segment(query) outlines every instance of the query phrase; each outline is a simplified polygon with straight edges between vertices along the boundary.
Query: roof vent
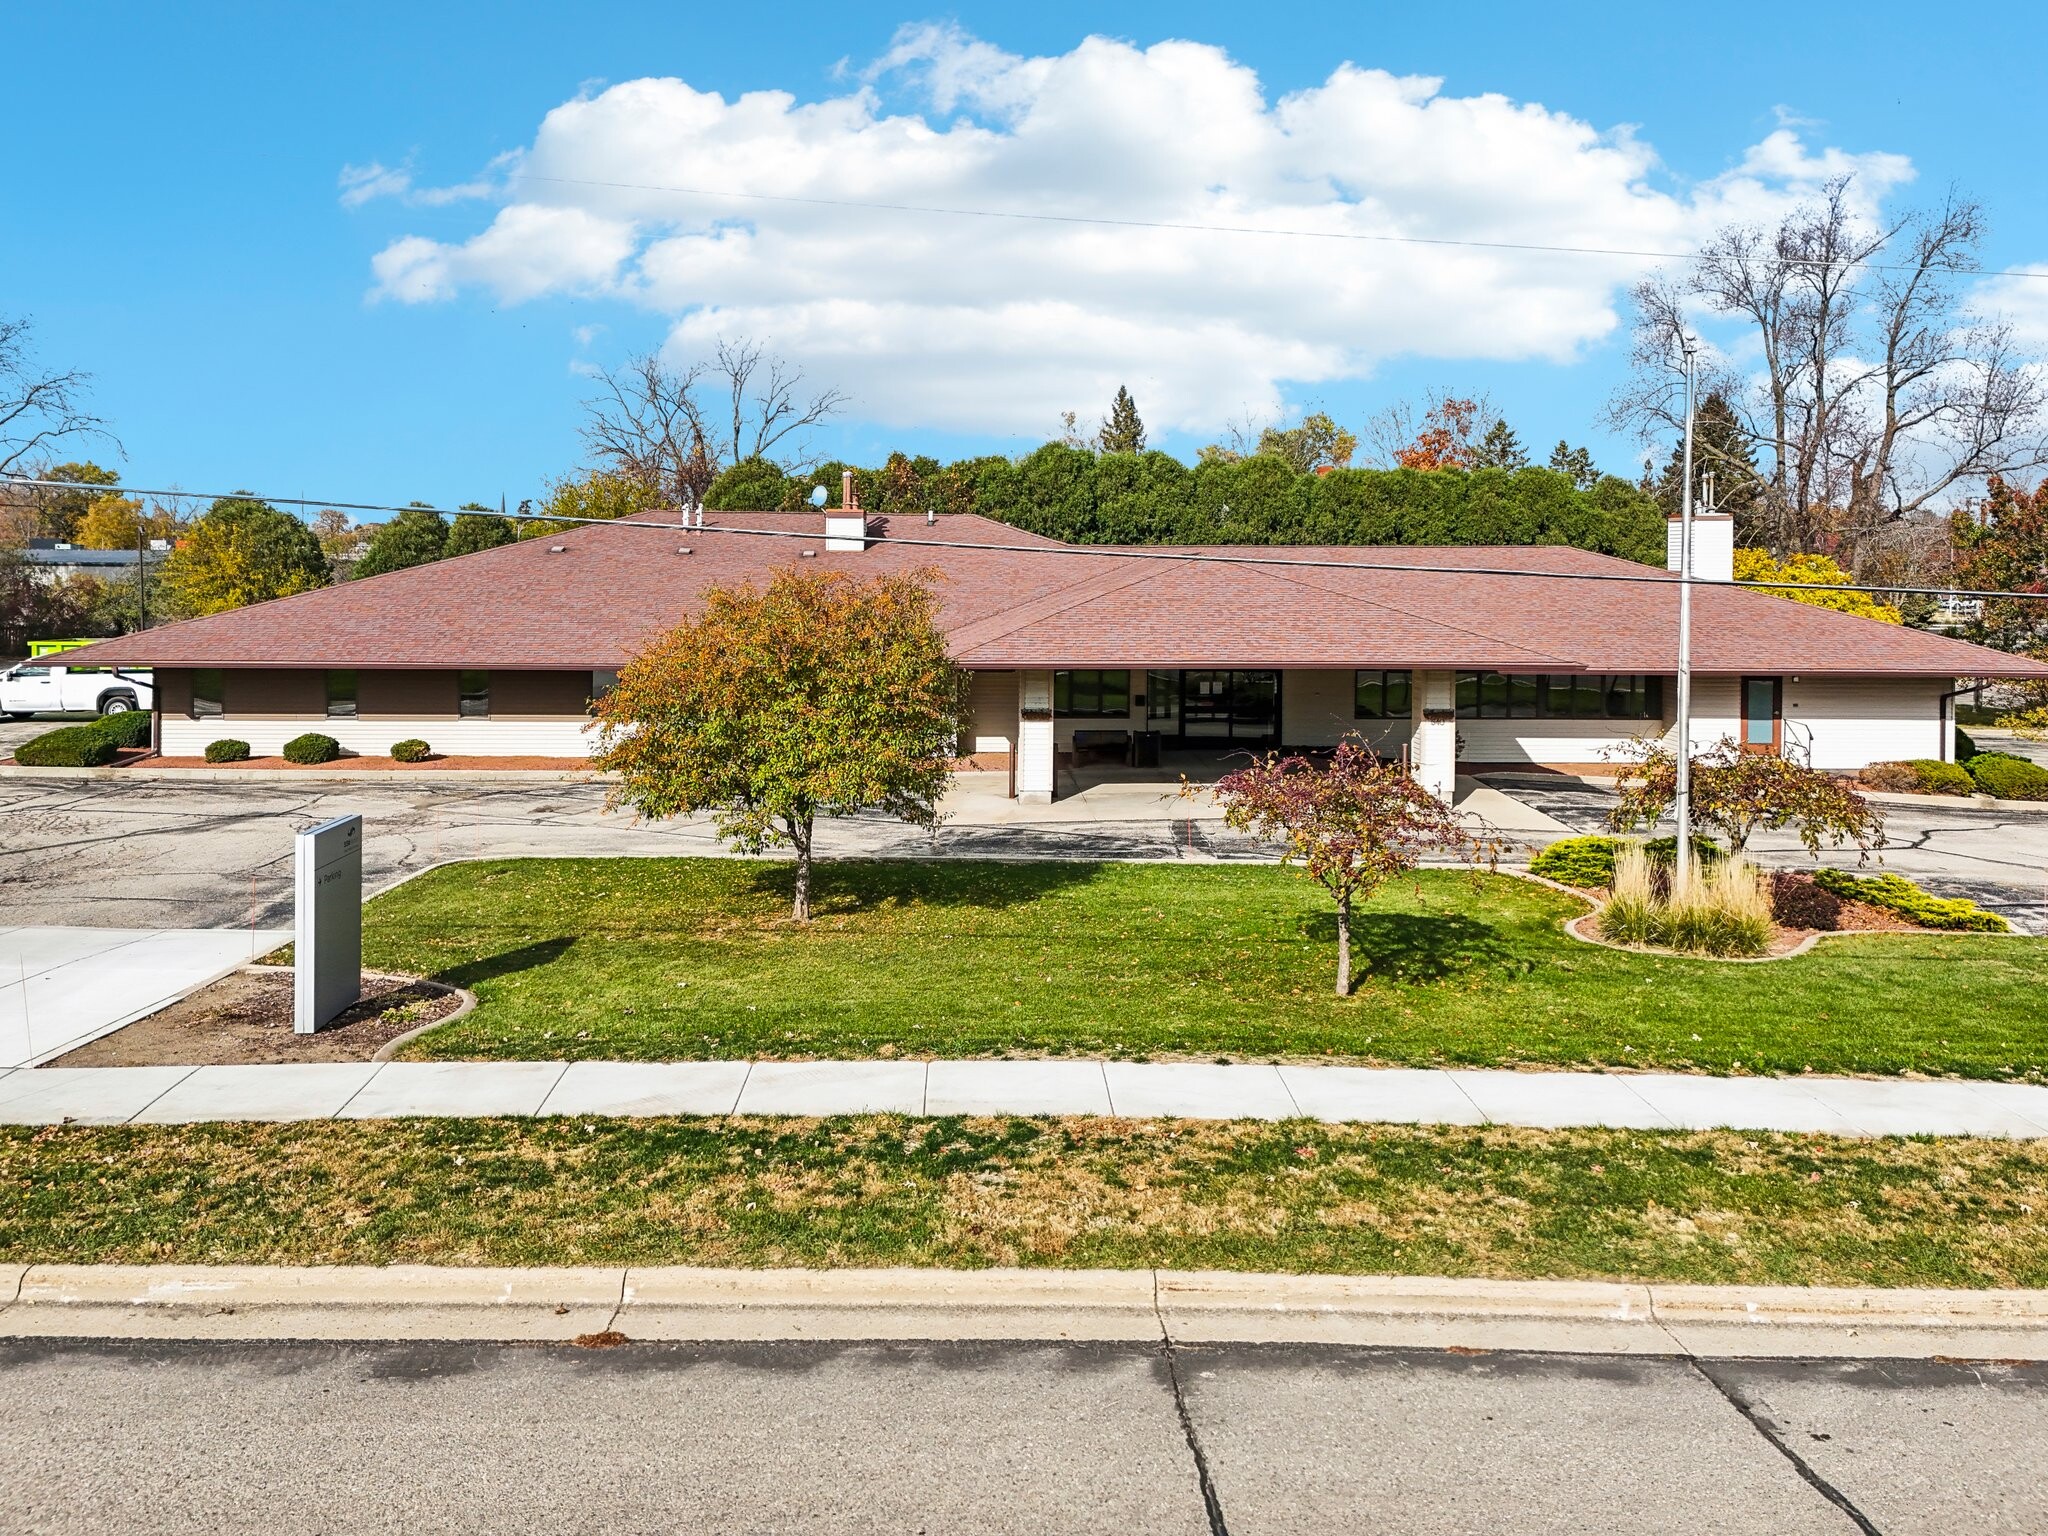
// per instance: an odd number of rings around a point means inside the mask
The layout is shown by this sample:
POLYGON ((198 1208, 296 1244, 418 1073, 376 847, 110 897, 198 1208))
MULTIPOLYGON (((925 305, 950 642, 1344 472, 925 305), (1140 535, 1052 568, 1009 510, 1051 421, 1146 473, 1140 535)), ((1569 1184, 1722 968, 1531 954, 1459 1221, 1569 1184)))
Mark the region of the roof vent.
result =
POLYGON ((799 551, 799 558, 808 559, 815 558, 818 552, 816 550, 807 548, 799 551))
POLYGON ((566 552, 567 546, 563 545, 551 545, 548 549, 549 554, 566 552))
POLYGON ((686 556, 693 554, 693 548, 689 546, 681 546, 676 549, 677 555, 686 556))

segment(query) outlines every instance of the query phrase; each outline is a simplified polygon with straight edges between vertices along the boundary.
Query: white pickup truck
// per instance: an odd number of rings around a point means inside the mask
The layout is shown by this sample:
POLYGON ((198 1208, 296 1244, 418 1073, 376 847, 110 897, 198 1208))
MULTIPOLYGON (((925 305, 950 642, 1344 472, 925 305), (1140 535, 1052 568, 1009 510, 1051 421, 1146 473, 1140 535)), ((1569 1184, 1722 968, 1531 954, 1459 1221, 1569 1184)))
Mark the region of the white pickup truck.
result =
POLYGON ((18 719, 45 712, 94 712, 105 716, 154 706, 153 675, 149 670, 68 667, 50 656, 20 663, 0 674, 0 713, 18 719))

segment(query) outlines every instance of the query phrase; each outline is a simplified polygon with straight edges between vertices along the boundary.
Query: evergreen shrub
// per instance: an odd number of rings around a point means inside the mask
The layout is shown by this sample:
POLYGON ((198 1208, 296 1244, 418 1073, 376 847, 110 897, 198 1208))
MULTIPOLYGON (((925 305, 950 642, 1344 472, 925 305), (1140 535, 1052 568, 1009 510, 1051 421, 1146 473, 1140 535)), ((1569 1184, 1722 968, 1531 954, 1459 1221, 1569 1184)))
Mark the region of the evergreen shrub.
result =
POLYGON ((415 738, 407 738, 392 745, 390 755, 395 761, 403 763, 416 763, 424 761, 431 756, 431 748, 426 741, 415 738))
POLYGON ((1894 872, 1862 877, 1823 866, 1813 872, 1812 881, 1820 888, 1846 900, 1856 900, 1896 914, 1921 927, 1932 929, 2008 933, 2009 925, 2001 915, 1983 910, 1967 898, 1937 898, 1894 872))
POLYGON ((286 742, 281 753, 291 763, 305 765, 325 763, 337 759, 341 754, 341 746, 333 737, 318 733, 306 733, 286 742))

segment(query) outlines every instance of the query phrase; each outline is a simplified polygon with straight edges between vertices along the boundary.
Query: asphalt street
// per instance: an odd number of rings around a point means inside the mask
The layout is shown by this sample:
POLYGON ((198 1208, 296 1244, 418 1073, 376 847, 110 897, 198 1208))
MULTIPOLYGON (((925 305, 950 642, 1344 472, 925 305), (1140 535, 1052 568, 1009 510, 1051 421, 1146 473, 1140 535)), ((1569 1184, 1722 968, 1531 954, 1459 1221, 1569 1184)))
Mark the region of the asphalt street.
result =
POLYGON ((1248 1345, 1197 1347, 1031 1343, 628 1344, 600 1350, 548 1345, 15 1341, 0 1344, 0 1531, 121 1532, 716 1532, 1230 1533, 1234 1536, 1394 1533, 2034 1533, 2048 1524, 2048 1366, 1895 1362, 1756 1362, 1248 1345))
MULTIPOLYGON (((366 818, 365 879, 371 889, 441 860, 493 856, 714 854, 723 849, 701 818, 651 823, 604 809, 604 786, 577 782, 393 784, 340 780, 213 782, 0 779, 0 923, 141 928, 266 927, 289 923, 292 833, 332 816, 358 812, 366 818)), ((1198 861, 1271 857, 1270 850, 1224 829, 1211 812, 1195 814, 1159 785, 1104 785, 1047 808, 1019 808, 1000 796, 1000 784, 966 786, 936 838, 879 814, 825 823, 818 838, 822 855, 1185 859, 1198 861)), ((1970 895, 2032 932, 2048 931, 2048 813, 1891 804, 1884 864, 1942 894, 1970 895)), ((1603 830, 1612 792, 1560 775, 1516 775, 1486 780, 1567 826, 1603 830)), ((1796 841, 1778 834, 1758 840, 1765 862, 1806 863, 1796 841)), ((1828 857, 1853 868, 1852 851, 1828 857)))

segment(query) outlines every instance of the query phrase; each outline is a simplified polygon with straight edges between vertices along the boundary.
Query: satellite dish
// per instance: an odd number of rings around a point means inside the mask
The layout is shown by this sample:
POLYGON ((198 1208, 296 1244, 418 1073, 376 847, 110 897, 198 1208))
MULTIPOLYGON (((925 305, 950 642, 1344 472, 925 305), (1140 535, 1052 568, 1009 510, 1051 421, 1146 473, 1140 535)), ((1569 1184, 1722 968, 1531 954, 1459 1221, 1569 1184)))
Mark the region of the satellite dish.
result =
POLYGON ((829 493, 826 487, 822 484, 814 487, 809 498, 810 503, 813 507, 822 508, 828 503, 829 493))

